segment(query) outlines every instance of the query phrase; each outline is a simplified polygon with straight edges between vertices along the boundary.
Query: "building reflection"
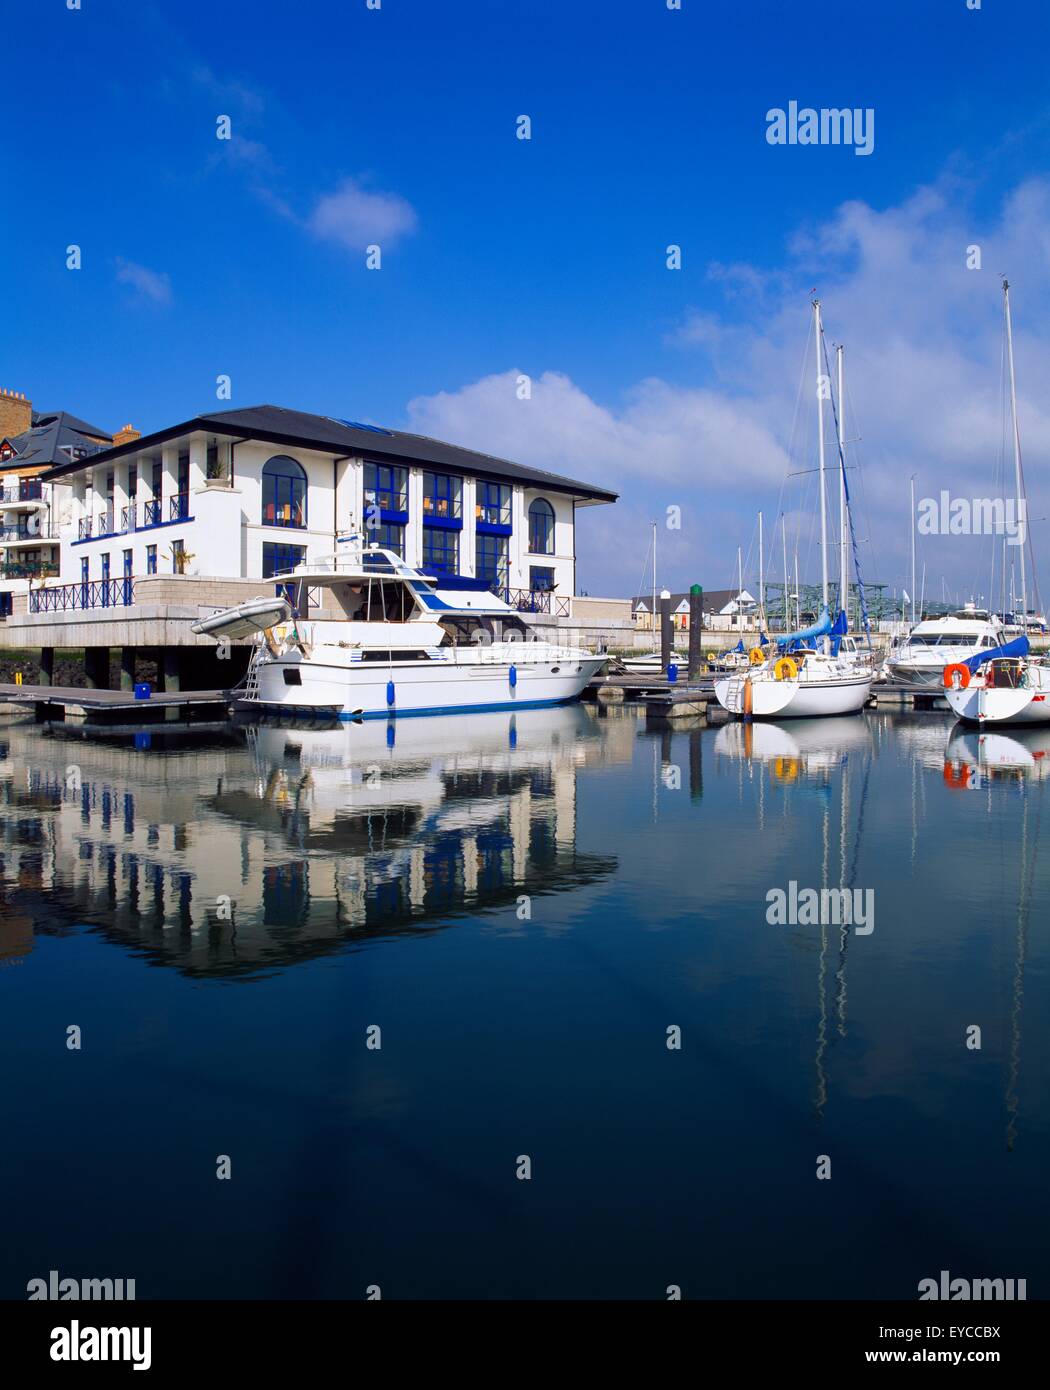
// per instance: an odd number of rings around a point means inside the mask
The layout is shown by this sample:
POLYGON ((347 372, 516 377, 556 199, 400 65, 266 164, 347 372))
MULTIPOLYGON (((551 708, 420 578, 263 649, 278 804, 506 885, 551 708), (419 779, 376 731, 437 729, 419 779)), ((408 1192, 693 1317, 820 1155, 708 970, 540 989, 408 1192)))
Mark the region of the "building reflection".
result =
POLYGON ((584 708, 565 708, 321 727, 265 725, 201 731, 139 733, 13 723, 0 734, 0 955, 27 954, 36 935, 64 934, 85 926, 155 962, 203 976, 253 976, 393 934, 438 931, 466 915, 491 912, 509 931, 531 928, 516 912, 519 898, 569 892, 604 879, 616 869, 616 856, 577 847, 577 781, 582 770, 617 757, 617 744, 584 708))

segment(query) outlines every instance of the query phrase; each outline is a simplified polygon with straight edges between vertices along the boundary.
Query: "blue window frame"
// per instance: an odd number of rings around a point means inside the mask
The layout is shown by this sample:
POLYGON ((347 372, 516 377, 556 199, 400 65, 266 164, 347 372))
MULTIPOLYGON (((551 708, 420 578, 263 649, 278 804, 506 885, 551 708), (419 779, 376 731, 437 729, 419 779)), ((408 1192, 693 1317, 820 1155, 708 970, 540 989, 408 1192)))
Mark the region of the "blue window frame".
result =
POLYGON ((504 528, 504 534, 509 533, 511 522, 511 486, 478 480, 477 486, 475 514, 478 527, 489 526, 504 528))
POLYGON ((110 579, 110 555, 106 553, 101 556, 101 576, 103 583, 101 598, 102 598, 102 606, 110 606, 110 591, 108 582, 110 579))
POLYGON ((394 552, 403 559, 405 554, 405 525, 398 523, 382 522, 373 525, 374 511, 370 514, 373 519, 366 519, 366 543, 376 545, 394 552))
POLYGON ((146 549, 146 571, 147 575, 153 575, 157 574, 157 545, 149 545, 146 549))
POLYGON ((172 573, 176 574, 180 573, 180 568, 181 558, 184 552, 184 541, 181 539, 173 540, 171 548, 172 554, 172 573))
MULTIPOLYGON (((287 573, 306 560, 306 547, 279 543, 263 543, 263 577, 268 578, 287 573)), ((294 610, 296 602, 295 595, 297 586, 295 582, 275 585, 276 596, 285 598, 294 610)))
POLYGON ((381 520, 407 520, 407 470, 399 467, 366 462, 364 466, 364 499, 366 508, 379 506, 381 520), (393 517, 388 513, 396 513, 393 517))
POLYGON ((263 578, 272 578, 278 574, 286 574, 306 559, 306 547, 277 542, 263 542, 263 578))
POLYGON ((459 531, 438 527, 425 527, 423 534, 423 566, 426 573, 454 575, 458 573, 459 557, 459 531))
POLYGON ((454 523, 462 524, 462 483, 460 478, 453 476, 424 471, 423 476, 423 525, 438 525, 454 523))
POLYGON ((530 505, 528 514, 529 532, 529 553, 549 555, 554 554, 555 517, 553 507, 546 499, 537 498, 530 505))
POLYGON ((123 577, 130 578, 133 572, 133 553, 131 549, 125 549, 123 552, 123 577))
POLYGON ((554 569, 549 567, 530 566, 530 590, 534 592, 550 592, 555 588, 554 569))
POLYGON ((12 605, 13 601, 13 597, 10 591, 0 592, 0 617, 5 617, 12 616, 13 609, 12 605))
POLYGON ((489 586, 502 589, 507 587, 509 575, 508 558, 508 542, 506 536, 480 533, 477 537, 477 577, 485 581, 489 586))
POLYGON ((307 524, 307 480, 305 471, 300 463, 289 456, 273 456, 264 466, 262 471, 263 497, 262 520, 264 525, 304 529, 307 524))

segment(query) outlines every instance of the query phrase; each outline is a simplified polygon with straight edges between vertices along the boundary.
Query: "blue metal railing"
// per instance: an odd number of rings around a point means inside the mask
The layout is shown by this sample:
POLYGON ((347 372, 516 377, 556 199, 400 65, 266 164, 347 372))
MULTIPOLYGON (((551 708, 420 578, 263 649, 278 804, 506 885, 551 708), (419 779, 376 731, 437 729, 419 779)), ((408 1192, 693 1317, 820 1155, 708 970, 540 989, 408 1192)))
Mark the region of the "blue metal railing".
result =
POLYGON ((87 610, 115 606, 130 606, 134 600, 134 580, 129 577, 106 580, 87 581, 33 590, 29 593, 29 613, 87 610))

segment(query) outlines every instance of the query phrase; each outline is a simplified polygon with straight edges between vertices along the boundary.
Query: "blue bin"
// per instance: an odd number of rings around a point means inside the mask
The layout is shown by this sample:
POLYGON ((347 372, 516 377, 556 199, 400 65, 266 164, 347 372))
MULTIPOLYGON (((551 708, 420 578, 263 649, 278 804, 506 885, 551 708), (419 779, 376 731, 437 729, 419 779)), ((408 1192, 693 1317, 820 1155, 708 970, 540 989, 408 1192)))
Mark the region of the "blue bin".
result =
POLYGON ((134 686, 134 698, 137 700, 147 700, 151 698, 151 685, 148 683, 136 683, 134 686))
POLYGON ((677 664, 672 662, 667 666, 667 672, 669 683, 677 683, 678 675, 679 668, 677 664))

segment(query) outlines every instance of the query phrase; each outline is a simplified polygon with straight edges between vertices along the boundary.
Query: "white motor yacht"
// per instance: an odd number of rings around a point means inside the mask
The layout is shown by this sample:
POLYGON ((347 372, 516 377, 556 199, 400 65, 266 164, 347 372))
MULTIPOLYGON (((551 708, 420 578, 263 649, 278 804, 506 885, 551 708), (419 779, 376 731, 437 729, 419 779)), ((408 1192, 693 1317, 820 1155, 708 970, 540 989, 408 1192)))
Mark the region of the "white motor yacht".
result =
POLYGON ((606 656, 551 642, 530 632, 517 612, 490 591, 455 589, 405 563, 396 553, 363 542, 357 536, 345 538, 337 555, 302 563, 289 573, 273 576, 293 597, 255 600, 212 615, 193 625, 193 630, 222 640, 258 633, 242 696, 246 702, 271 710, 322 713, 346 719, 560 705, 576 699, 605 662, 606 656))

